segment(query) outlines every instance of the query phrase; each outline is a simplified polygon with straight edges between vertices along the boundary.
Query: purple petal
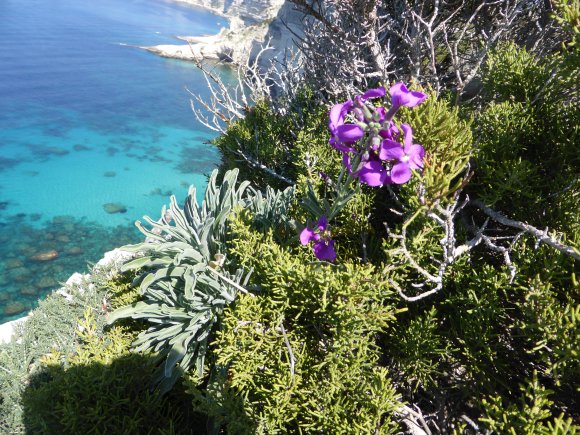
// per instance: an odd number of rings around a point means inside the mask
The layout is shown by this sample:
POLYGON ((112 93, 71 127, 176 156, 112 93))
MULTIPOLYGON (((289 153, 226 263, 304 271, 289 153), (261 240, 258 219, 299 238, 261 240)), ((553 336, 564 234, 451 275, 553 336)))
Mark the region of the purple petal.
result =
POLYGON ((379 114, 379 118, 378 122, 382 124, 383 120, 384 121, 386 114, 386 109, 383 107, 379 107, 375 109, 377 110, 375 111, 379 114))
POLYGON ((356 174, 356 175, 360 180, 363 183, 373 187, 380 186, 384 184, 388 176, 387 172, 379 160, 372 159, 365 163, 362 167, 356 174))
POLYGON ((353 106, 353 102, 350 100, 345 102, 334 105, 331 109, 329 113, 329 128, 333 134, 336 128, 344 123, 344 119, 347 113, 351 110, 353 106))
POLYGON ((409 159, 409 165, 411 169, 418 169, 423 167, 424 148, 418 144, 414 144, 409 147, 407 152, 409 159))
POLYGON ((327 229, 328 223, 327 217, 324 214, 318 221, 316 224, 316 225, 320 231, 324 231, 327 229))
POLYGON ((405 153, 409 153, 408 148, 412 145, 413 137, 413 132, 411 126, 407 124, 404 123, 400 126, 403 131, 404 135, 404 143, 405 153))
POLYGON ((386 89, 383 87, 378 87, 380 88, 371 89, 365 92, 362 96, 363 99, 372 99, 377 98, 384 97, 386 93, 386 89))
POLYGON ((313 249, 315 257, 319 260, 324 261, 334 262, 336 258, 336 253, 334 247, 334 240, 329 239, 327 240, 321 240, 314 244, 313 249))
POLYGON ((384 161, 387 160, 401 160, 405 154, 403 149, 399 143, 388 139, 385 139, 381 144, 379 158, 384 161))
POLYGON ((300 233, 300 241, 302 245, 306 245, 310 242, 312 241, 316 241, 320 239, 320 235, 315 233, 312 229, 307 228, 303 228, 305 229, 300 233))
POLYGON ((401 106, 402 105, 400 101, 401 100, 401 96, 406 94, 408 91, 407 87, 401 82, 399 82, 394 85, 390 87, 389 91, 392 97, 392 105, 397 108, 401 106))
POLYGON ((410 180, 412 173, 407 163, 398 163, 393 166, 390 175, 393 183, 398 184, 405 184, 410 180))
POLYGON ((345 152, 355 152, 354 148, 343 144, 338 140, 334 137, 333 137, 329 140, 329 144, 334 148, 340 151, 345 152))
POLYGON ((405 106, 411 108, 416 106, 424 101, 427 97, 427 95, 421 92, 415 91, 409 91, 407 87, 401 81, 392 86, 389 91, 392 96, 392 103, 393 107, 397 108, 401 106, 405 106))
POLYGON ((390 120, 389 126, 387 129, 383 129, 379 131, 379 135, 385 139, 396 139, 399 135, 400 134, 399 130, 395 124, 391 121, 390 120))
POLYGON ((356 142, 361 139, 364 135, 364 130, 357 125, 353 124, 346 124, 336 127, 336 135, 340 142, 347 143, 352 143, 356 142))

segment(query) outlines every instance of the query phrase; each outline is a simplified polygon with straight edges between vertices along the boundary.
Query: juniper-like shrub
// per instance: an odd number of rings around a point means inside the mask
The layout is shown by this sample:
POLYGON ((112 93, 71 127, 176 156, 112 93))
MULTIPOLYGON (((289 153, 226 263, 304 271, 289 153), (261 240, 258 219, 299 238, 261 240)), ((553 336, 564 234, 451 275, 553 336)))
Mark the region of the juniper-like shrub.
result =
MULTIPOLYGON (((248 111, 215 141, 223 156, 221 178, 212 174, 204 202, 198 205, 193 189, 182 207, 173 199, 158 221, 147 219, 148 227, 139 224, 147 240, 130 248, 137 255, 122 268, 135 274, 131 290, 119 293, 108 331, 85 314, 78 340, 65 354, 48 351, 23 403, 35 409, 48 400, 56 406, 38 412, 30 427, 41 432, 47 428, 79 433, 102 414, 114 416, 93 427, 111 429, 120 409, 131 417, 117 425, 125 431, 138 431, 145 424, 170 433, 190 431, 193 423, 203 433, 467 433, 576 433, 579 420, 578 404, 580 295, 575 269, 579 254, 578 207, 578 14, 573 2, 557 1, 557 19, 566 37, 560 49, 542 57, 508 42, 498 45, 481 65, 482 98, 459 107, 448 97, 414 83, 377 83, 375 87, 324 105, 305 87, 281 110, 266 99, 248 111), (89 406, 86 397, 94 388, 103 388, 112 399, 89 406), (109 377, 130 371, 127 382, 116 386, 109 377), (80 406, 86 406, 88 419, 74 418, 80 406), (139 405, 132 414, 126 398, 139 405), (88 379, 77 369, 90 368, 88 379), (136 422, 135 414, 152 412, 136 422), (145 380, 134 390, 135 379, 145 380)), ((0 355, 1 361, 13 361, 15 352, 0 355)))
MULTIPOLYGON (((311 210, 328 211, 340 194, 340 168, 344 165, 340 148, 322 161, 310 156, 328 155, 331 145, 319 140, 302 153, 303 169, 297 172, 296 197, 301 205, 287 210, 297 223, 295 241, 275 241, 265 228, 252 228, 251 213, 237 215, 230 244, 237 265, 255 270, 251 281, 258 298, 243 297, 224 312, 224 324, 215 341, 216 369, 206 388, 194 389, 194 407, 211 415, 214 426, 232 431, 268 433, 318 429, 335 433, 364 431, 373 426, 379 432, 395 430, 390 424, 381 425, 365 406, 373 396, 384 423, 394 418, 402 428, 419 421, 417 414, 405 414, 404 401, 423 411, 439 429, 477 432, 487 428, 501 432, 530 433, 535 429, 563 433, 575 431, 572 419, 576 407, 578 287, 573 273, 578 240, 575 184, 534 184, 536 179, 516 175, 510 180, 497 172, 510 152, 528 157, 528 165, 540 174, 572 181, 573 156, 569 146, 557 146, 535 134, 535 152, 526 153, 525 143, 512 138, 524 138, 537 108, 514 102, 517 114, 510 118, 490 115, 501 106, 505 82, 526 90, 535 86, 508 74, 527 53, 514 56, 514 48, 508 45, 489 58, 489 68, 501 58, 501 84, 485 81, 489 103, 482 111, 469 114, 432 94, 417 108, 400 110, 398 122, 407 122, 426 152, 421 170, 405 184, 377 190, 358 185, 344 208, 330 218, 316 215, 311 210), (333 299, 334 281, 345 267, 350 277, 372 266, 372 272, 363 282, 372 282, 375 294, 352 311, 341 304, 355 296, 333 299), (352 398, 349 376, 355 372, 361 386, 374 381, 357 367, 370 365, 386 374, 393 394, 382 398, 366 393, 367 402, 352 398), (517 203, 523 194, 542 202, 544 197, 563 202, 546 221, 519 213, 517 203), (519 226, 520 235, 510 226, 516 219, 536 223, 549 222, 561 241, 572 246, 537 244, 542 235, 519 226), (378 327, 371 326, 385 315, 362 307, 376 299, 392 316, 378 327), (318 371, 334 368, 326 360, 343 361, 346 351, 349 361, 338 378, 318 371), (333 249, 335 255, 317 254, 316 243, 333 249), (493 136, 512 134, 509 148, 493 136), (299 249, 298 238, 300 231, 308 247, 299 249), (561 172, 546 172, 548 161, 561 172), (335 262, 336 266, 315 261, 314 257, 335 262), (359 333, 340 322, 359 325, 359 333), (348 208, 358 202, 361 215, 348 208), (308 277, 312 267, 317 277, 297 279, 301 275, 308 277), (252 255, 262 245, 264 256, 252 255), (373 353, 358 348, 364 342, 373 353), (346 392, 341 399, 333 395, 336 391, 346 392), (350 334, 358 335, 354 347, 350 334), (316 378, 317 388, 308 386, 316 378)), ((560 138, 574 138, 576 125, 557 120, 560 138)), ((573 91, 571 81, 557 84, 564 93, 573 91)), ((343 142, 365 140, 360 130, 355 137, 340 138, 343 142)), ((355 284, 342 283, 342 292, 358 288, 355 284)), ((529 80, 536 83, 538 74, 528 74, 529 80)), ((544 61, 554 64, 560 54, 544 61)), ((572 104, 565 119, 578 108, 572 104)), ((535 69, 540 60, 528 60, 535 69)))

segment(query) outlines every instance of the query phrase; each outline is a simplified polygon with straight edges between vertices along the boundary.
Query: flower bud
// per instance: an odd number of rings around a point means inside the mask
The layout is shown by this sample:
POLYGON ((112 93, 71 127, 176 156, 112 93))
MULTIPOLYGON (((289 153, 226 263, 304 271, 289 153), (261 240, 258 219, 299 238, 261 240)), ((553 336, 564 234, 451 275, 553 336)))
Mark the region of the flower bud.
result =
POLYGON ((371 112, 368 107, 364 106, 363 106, 362 110, 363 110, 365 120, 368 122, 372 121, 373 120, 373 116, 371 112))

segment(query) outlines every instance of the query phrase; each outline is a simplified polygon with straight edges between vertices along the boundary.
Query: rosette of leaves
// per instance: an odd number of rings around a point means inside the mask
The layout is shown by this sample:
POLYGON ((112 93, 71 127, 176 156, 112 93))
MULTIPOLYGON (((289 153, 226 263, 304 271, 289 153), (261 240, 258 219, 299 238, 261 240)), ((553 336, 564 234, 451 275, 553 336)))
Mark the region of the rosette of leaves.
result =
POLYGON ((211 174, 202 206, 197 203, 195 187, 191 187, 185 202, 184 209, 180 209, 173 195, 168 211, 164 206, 160 221, 154 221, 148 217, 144 218, 151 228, 147 228, 138 221, 136 225, 146 237, 145 242, 135 245, 126 246, 121 249, 138 253, 138 257, 122 265, 122 271, 139 271, 132 285, 140 287, 142 300, 114 311, 107 320, 110 324, 122 318, 143 319, 151 325, 141 333, 133 344, 134 351, 156 353, 161 364, 155 381, 162 393, 168 392, 181 374, 195 367, 199 376, 203 374, 204 361, 208 346, 208 340, 224 308, 234 300, 238 291, 243 289, 249 276, 242 282, 244 271, 238 268, 233 274, 228 273, 224 255, 227 221, 234 209, 245 206, 249 201, 245 194, 250 182, 237 183, 238 170, 227 171, 220 187, 216 184, 217 170, 211 174))

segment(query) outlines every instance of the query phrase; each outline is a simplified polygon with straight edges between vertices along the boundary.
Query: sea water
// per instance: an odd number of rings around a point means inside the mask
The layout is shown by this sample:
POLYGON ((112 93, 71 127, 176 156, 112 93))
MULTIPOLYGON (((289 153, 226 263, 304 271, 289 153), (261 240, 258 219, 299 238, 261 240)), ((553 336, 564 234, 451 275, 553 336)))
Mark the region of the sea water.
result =
POLYGON ((181 201, 185 198, 188 186, 194 184, 203 192, 207 177, 220 158, 209 143, 214 133, 197 123, 190 109, 190 92, 207 95, 206 85, 202 74, 190 63, 158 57, 136 47, 180 42, 176 42, 175 35, 199 35, 216 33, 224 19, 198 8, 163 0, 0 0, 0 322, 22 315, 75 271, 87 272, 87 265, 100 259, 105 251, 142 240, 133 223, 146 214, 157 220, 161 208, 173 193, 181 201))

